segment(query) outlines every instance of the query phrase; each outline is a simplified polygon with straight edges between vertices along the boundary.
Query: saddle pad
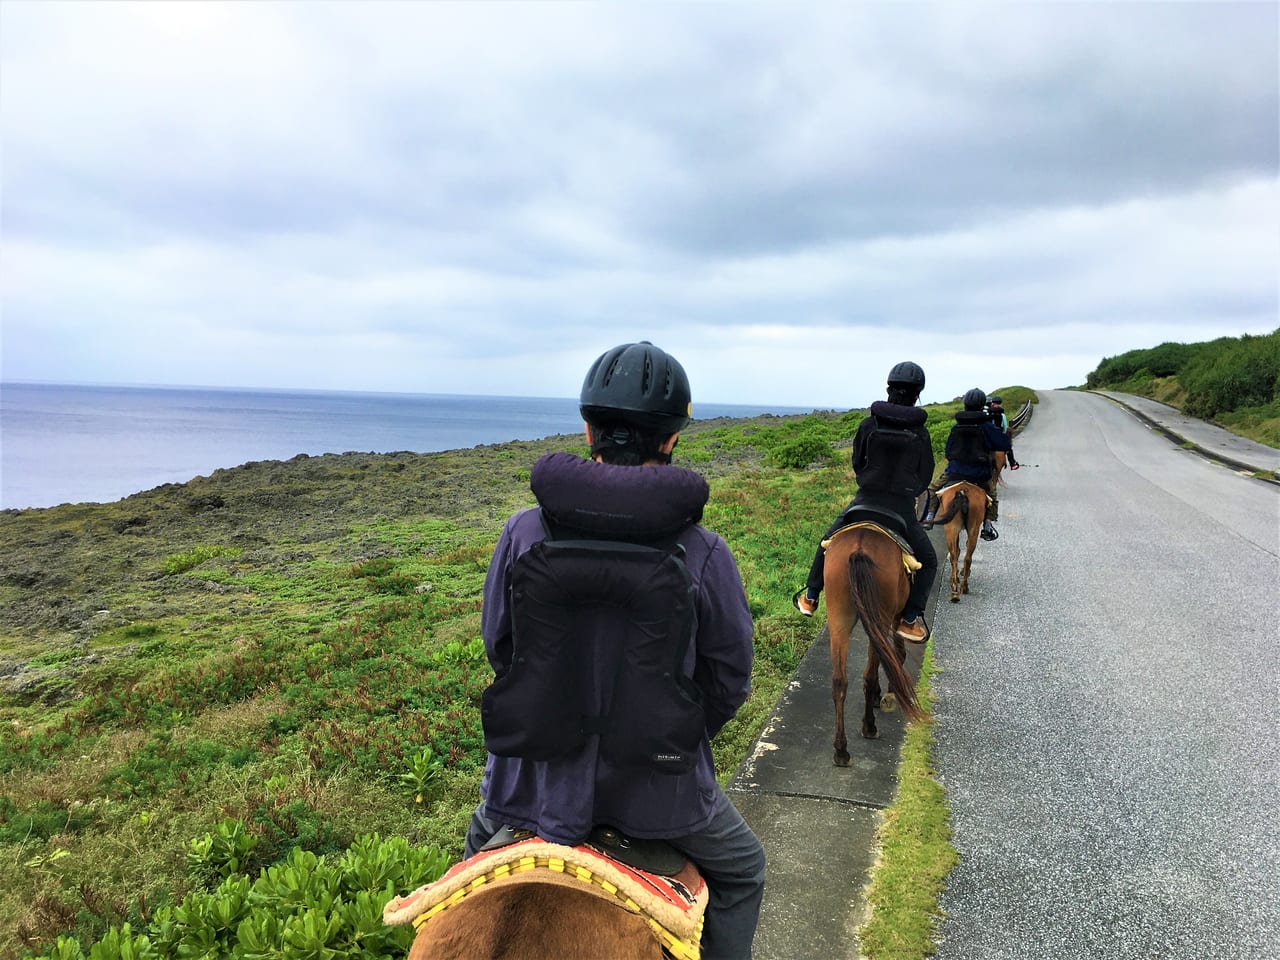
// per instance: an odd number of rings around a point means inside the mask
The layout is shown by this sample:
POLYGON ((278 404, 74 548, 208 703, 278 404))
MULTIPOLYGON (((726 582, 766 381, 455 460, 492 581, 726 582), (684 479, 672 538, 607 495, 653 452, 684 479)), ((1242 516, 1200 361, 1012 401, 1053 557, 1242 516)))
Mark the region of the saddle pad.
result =
MULTIPOLYGON (((974 481, 968 481, 962 480, 946 484, 937 491, 937 495, 939 495, 952 487, 967 483, 972 486, 982 489, 981 485, 974 481)), ((986 499, 988 503, 994 502, 988 492, 986 499)))
POLYGON ((418 929, 435 915, 488 885, 516 880, 568 882, 645 918, 664 947, 680 960, 696 960, 703 916, 709 896, 705 882, 691 863, 676 877, 665 877, 640 871, 614 860, 585 845, 567 847, 534 837, 478 854, 453 866, 439 879, 404 896, 391 899, 383 910, 383 920, 390 925, 414 924, 418 929))
POLYGON ((845 532, 862 528, 868 528, 876 531, 890 538, 902 551, 904 568, 909 576, 922 567, 922 563, 915 558, 908 543, 901 537, 894 532, 878 524, 866 520, 841 527, 821 542, 821 547, 825 550, 830 543, 845 532))

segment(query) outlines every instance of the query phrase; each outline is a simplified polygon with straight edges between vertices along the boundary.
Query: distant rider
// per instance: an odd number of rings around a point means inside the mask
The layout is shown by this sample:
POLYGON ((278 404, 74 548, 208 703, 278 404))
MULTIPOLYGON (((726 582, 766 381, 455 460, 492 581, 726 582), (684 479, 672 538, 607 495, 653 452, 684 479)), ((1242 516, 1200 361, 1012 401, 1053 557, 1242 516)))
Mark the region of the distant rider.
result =
MULTIPOLYGON (((852 464, 859 487, 853 500, 827 530, 823 540, 846 524, 842 516, 851 506, 867 504, 890 511, 901 519, 907 540, 921 567, 915 574, 896 634, 912 642, 924 642, 929 634, 923 615, 937 570, 937 558, 927 532, 915 516, 915 502, 933 477, 934 463, 926 411, 915 405, 925 385, 925 374, 920 366, 907 360, 891 368, 887 380, 887 401, 874 401, 855 434, 852 464), (905 443, 898 438, 909 433, 905 443), (891 440, 883 431, 893 435, 891 440)), ((824 579, 825 551, 818 546, 804 589, 793 596, 793 604, 805 617, 815 614, 824 579)))
POLYGON ((987 398, 987 407, 989 416, 994 425, 999 429, 1001 433, 1008 434, 1008 419, 1003 409, 1001 397, 998 395, 992 395, 987 398))
MULTIPOLYGON (((1012 435, 1009 430, 1008 419, 1004 412, 1000 395, 992 395, 988 397, 988 414, 994 424, 999 428, 1002 433, 1011 439, 1012 435)), ((1016 470, 1021 467, 1014 455, 1011 446, 1007 453, 1007 461, 1011 470, 1016 470)))
MULTIPOLYGON (((508 520, 495 549, 485 584, 481 631, 500 695, 485 700, 486 743, 490 736, 490 708, 516 730, 545 726, 552 711, 526 711, 530 682, 518 691, 506 678, 530 677, 528 663, 557 662, 530 640, 545 624, 521 620, 523 572, 548 554, 549 534, 562 529, 564 540, 674 541, 692 582, 693 600, 682 605, 697 625, 678 667, 682 675, 622 668, 620 638, 633 636, 637 628, 622 608, 589 603, 570 612, 575 664, 582 662, 586 688, 573 688, 564 675, 531 684, 542 702, 582 701, 608 722, 567 755, 545 760, 489 753, 481 786, 482 801, 475 811, 466 838, 466 855, 471 856, 505 825, 530 830, 548 842, 579 845, 596 825, 607 825, 633 838, 664 839, 698 865, 710 891, 700 949, 704 958, 749 958, 763 895, 765 860, 762 845, 717 782, 710 741, 748 698, 753 658, 753 622, 735 560, 723 539, 698 524, 709 493, 706 481, 693 471, 669 465, 678 434, 690 419, 691 395, 687 375, 675 358, 647 342, 620 345, 602 354, 588 370, 580 395, 580 410, 592 456, 588 461, 564 452, 541 457, 532 470, 531 486, 542 508, 519 511, 508 520), (632 744, 670 729, 685 731, 693 743, 685 770, 611 763, 608 743, 632 744), (513 650, 522 643, 519 669, 513 670, 513 650), (612 710, 628 694, 633 708, 612 710), (673 700, 676 687, 689 692, 673 700)), ((622 577, 602 563, 590 586, 622 577)), ((654 763, 670 759, 666 753, 647 756, 654 763)), ((665 627, 659 622, 642 626, 651 633, 665 627)))
POLYGON ((975 387, 965 393, 963 400, 964 409, 953 415, 957 423, 952 427, 945 446, 947 464, 942 474, 929 485, 929 507, 924 523, 931 523, 935 515, 934 503, 938 491, 943 487, 963 480, 980 484, 988 494, 987 507, 980 537, 991 542, 999 536, 993 525, 998 518, 998 504, 997 485, 993 476, 992 453, 998 450, 1006 451, 1012 464, 1012 446, 1010 438, 1000 430, 994 417, 983 411, 988 399, 983 391, 975 387))

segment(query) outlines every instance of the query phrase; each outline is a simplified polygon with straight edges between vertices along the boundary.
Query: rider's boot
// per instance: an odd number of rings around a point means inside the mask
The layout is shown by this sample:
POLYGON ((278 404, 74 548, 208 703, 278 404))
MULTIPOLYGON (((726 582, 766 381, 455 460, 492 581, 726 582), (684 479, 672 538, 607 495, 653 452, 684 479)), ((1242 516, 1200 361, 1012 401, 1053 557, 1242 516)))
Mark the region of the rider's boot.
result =
POLYGON ((986 541, 993 541, 998 538, 998 534, 991 520, 984 520, 980 534, 980 538, 986 541))
POLYGON ((915 643, 923 643, 928 639, 929 631, 922 615, 918 615, 909 620, 904 618, 899 620, 896 630, 896 635, 905 640, 915 643))

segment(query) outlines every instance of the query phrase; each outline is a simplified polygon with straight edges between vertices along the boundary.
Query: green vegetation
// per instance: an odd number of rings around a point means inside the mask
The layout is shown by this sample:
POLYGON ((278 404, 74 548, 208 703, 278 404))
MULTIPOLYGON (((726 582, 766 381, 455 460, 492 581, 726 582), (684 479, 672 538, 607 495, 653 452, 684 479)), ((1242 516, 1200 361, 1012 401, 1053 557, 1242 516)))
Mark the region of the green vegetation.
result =
POLYGON ((1280 448, 1280 329, 1263 336, 1245 335, 1192 344, 1167 343, 1105 359, 1087 376, 1087 389, 1113 390, 1146 396, 1177 407, 1190 416, 1211 421, 1241 435, 1280 448))
MULTIPOLYGON (((948 874, 958 862, 958 853, 951 844, 945 791, 933 776, 931 750, 934 739, 930 724, 910 724, 905 735, 896 797, 879 830, 881 854, 865 896, 872 915, 860 930, 861 952, 871 960, 917 960, 932 953, 936 944, 937 927, 943 916, 937 904, 948 874)), ((922 704, 931 708, 932 677, 935 671, 930 640, 917 689, 922 704)))
POLYGON ((166 558, 163 566, 164 572, 168 575, 175 575, 189 571, 215 557, 226 556, 236 557, 242 552, 238 549, 221 546, 201 546, 185 552, 172 555, 166 558))
MULTIPOLYGON (((538 455, 556 450, 587 453, 576 436, 435 454, 348 454, 249 464, 113 502, 0 513, 0 919, 0 957, 371 956, 402 949, 402 934, 372 923, 388 898, 433 878, 458 856, 484 764, 478 700, 491 675, 479 637, 481 592, 489 557, 506 516, 532 502, 528 470, 538 455)), ((865 411, 695 422, 682 436, 677 458, 704 473, 713 489, 703 522, 726 537, 738 561, 755 623, 756 662, 751 699, 713 743, 719 776, 726 782, 750 747, 819 626, 795 616, 788 601, 825 526, 855 490, 848 449, 865 411)), ((929 427, 938 459, 958 403, 930 407, 929 427)), ((1003 390, 1011 413, 1022 404, 1016 387, 1003 390)))

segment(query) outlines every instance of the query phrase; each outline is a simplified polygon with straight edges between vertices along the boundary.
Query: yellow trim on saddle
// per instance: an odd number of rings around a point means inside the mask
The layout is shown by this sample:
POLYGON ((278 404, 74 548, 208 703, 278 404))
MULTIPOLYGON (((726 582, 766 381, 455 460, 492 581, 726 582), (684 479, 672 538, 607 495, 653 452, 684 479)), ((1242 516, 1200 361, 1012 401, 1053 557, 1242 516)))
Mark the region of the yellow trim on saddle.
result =
POLYGON ((939 496, 948 489, 959 485, 966 484, 983 489, 986 498, 986 503, 989 505, 995 502, 991 494, 984 489, 982 484, 976 481, 970 480, 958 480, 945 485, 938 490, 935 495, 939 496))
POLYGON ((833 532, 831 536, 821 541, 821 547, 825 550, 832 540, 844 533, 851 530, 863 528, 869 528, 888 536, 901 548, 904 568, 909 577, 924 565, 908 550, 903 548, 901 538, 879 524, 868 521, 861 521, 844 526, 833 532))
POLYGON ((520 857, 513 862, 501 864, 485 874, 478 876, 412 920, 415 931, 419 931, 430 919, 460 902, 489 883, 514 875, 538 869, 546 869, 595 886, 607 893, 617 904, 632 913, 643 917, 662 946, 676 960, 700 960, 700 940, 704 919, 699 918, 694 938, 687 940, 680 938, 643 910, 631 897, 620 891, 614 883, 584 867, 567 863, 563 857, 529 855, 520 857))

